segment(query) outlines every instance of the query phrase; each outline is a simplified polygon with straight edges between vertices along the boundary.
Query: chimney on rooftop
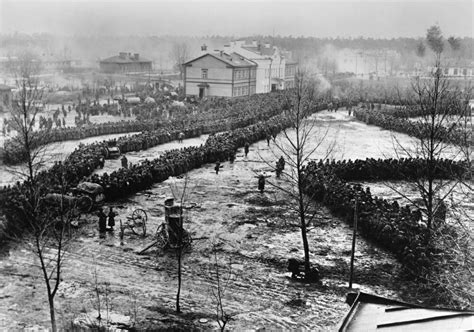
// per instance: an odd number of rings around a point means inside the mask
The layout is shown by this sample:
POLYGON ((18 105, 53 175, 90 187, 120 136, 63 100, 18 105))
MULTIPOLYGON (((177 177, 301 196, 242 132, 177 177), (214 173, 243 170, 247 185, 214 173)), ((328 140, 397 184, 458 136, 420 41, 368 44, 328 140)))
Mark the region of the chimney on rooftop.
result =
POLYGON ((224 52, 221 50, 219 52, 221 57, 222 57, 224 52))
POLYGON ((137 60, 139 60, 139 53, 135 53, 134 55, 134 59, 137 60))
POLYGON ((208 51, 207 50, 207 45, 205 44, 204 43, 201 47, 201 51, 204 52, 208 51))

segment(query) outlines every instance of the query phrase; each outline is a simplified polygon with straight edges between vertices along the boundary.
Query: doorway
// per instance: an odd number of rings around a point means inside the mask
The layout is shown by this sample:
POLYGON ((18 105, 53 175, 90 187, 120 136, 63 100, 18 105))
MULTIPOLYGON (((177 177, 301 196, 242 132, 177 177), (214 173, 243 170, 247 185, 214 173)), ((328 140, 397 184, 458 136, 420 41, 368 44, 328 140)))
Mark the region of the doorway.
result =
POLYGON ((199 89, 199 98, 203 98, 205 93, 205 88, 201 87, 199 89))

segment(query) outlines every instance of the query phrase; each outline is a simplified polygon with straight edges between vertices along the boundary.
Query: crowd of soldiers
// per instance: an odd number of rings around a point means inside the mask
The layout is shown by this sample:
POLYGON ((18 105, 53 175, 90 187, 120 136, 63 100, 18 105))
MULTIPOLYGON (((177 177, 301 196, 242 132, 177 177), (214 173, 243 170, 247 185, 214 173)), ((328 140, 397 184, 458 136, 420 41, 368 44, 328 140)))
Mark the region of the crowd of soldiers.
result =
MULTIPOLYGON (((421 158, 402 158, 398 159, 392 158, 383 159, 368 158, 364 160, 359 159, 353 160, 334 160, 318 161, 317 164, 319 169, 331 172, 339 178, 346 181, 370 181, 389 180, 393 181, 418 179, 423 176, 428 168, 427 161, 421 158)), ((456 161, 449 159, 444 158, 435 160, 433 167, 433 177, 443 179, 457 178, 463 175, 466 169, 466 165, 460 161, 456 161)))
MULTIPOLYGON (((368 159, 363 160, 336 162, 310 162, 305 169, 306 192, 311 198, 322 202, 336 214, 344 218, 352 224, 354 216, 355 205, 357 200, 358 223, 366 236, 373 240, 378 242, 398 256, 404 264, 414 271, 418 271, 429 263, 426 257, 426 244, 422 235, 426 233, 427 225, 421 221, 422 215, 420 210, 408 205, 402 207, 395 201, 390 203, 386 200, 372 195, 368 187, 364 190, 360 184, 350 185, 348 181, 373 180, 371 173, 376 173, 378 180, 384 180, 393 179, 393 174, 399 174, 399 167, 407 171, 417 172, 420 168, 420 160, 415 159, 393 160, 378 160, 368 159)), ((449 169, 453 167, 460 167, 457 163, 447 160, 440 160, 440 169, 449 169)), ((442 211, 434 217, 444 218, 442 211)), ((449 173, 440 172, 440 176, 449 176, 449 173)))
MULTIPOLYGON (((354 110, 354 116, 360 121, 378 126, 384 129, 404 133, 417 138, 425 138, 429 136, 431 131, 431 124, 423 120, 415 121, 409 119, 421 114, 419 110, 413 108, 409 109, 405 108, 397 110, 384 109, 374 110, 373 108, 367 107, 354 110)), ((436 137, 446 142, 457 144, 464 144, 466 139, 472 139, 472 135, 466 137, 465 132, 462 128, 455 128, 446 121, 436 126, 436 137)))
MULTIPOLYGON (((130 121, 110 122, 70 128, 55 128, 48 131, 47 136, 48 142, 55 142, 67 140, 76 140, 94 136, 142 131, 142 134, 135 135, 132 140, 126 139, 127 144, 118 147, 125 152, 133 150, 126 147, 131 140, 136 151, 138 146, 142 146, 137 150, 146 148, 169 141, 164 139, 155 140, 155 137, 167 132, 171 133, 172 139, 176 139, 174 132, 184 132, 189 137, 194 137, 201 134, 234 129, 252 124, 258 121, 267 119, 281 112, 282 106, 282 96, 275 93, 270 95, 254 95, 250 99, 231 101, 224 101, 220 98, 206 101, 197 113, 182 111, 173 118, 165 121, 160 118, 144 122, 138 121, 130 121), (148 133, 150 130, 161 129, 161 133, 148 133)), ((24 155, 15 143, 14 139, 5 141, 3 156, 5 164, 14 164, 24 161, 24 155)), ((151 111, 147 106, 143 105, 146 110, 151 111)), ((120 140, 119 145, 126 141, 120 140)))
MULTIPOLYGON (((217 161, 234 160, 237 148, 258 140, 264 139, 268 134, 275 135, 284 127, 288 125, 287 120, 280 116, 274 116, 266 121, 260 121, 261 119, 281 112, 281 106, 278 108, 278 98, 270 98, 262 97, 254 108, 246 111, 240 119, 237 115, 230 117, 235 122, 227 122, 225 126, 232 128, 245 124, 255 122, 253 124, 217 135, 211 135, 202 146, 169 151, 154 161, 145 161, 138 165, 132 165, 109 175, 105 174, 99 179, 94 175, 93 181, 105 186, 106 193, 111 200, 118 195, 122 196, 148 187, 151 183, 164 180, 170 176, 177 175, 206 163, 212 163, 217 161)), ((81 144, 62 162, 55 163, 50 169, 40 172, 35 179, 37 184, 41 188, 40 192, 44 194, 59 187, 63 178, 69 187, 74 187, 80 182, 89 179, 94 170, 103 165, 104 152, 107 142, 100 142, 86 145, 81 144)), ((16 212, 21 211, 20 205, 27 185, 19 183, 12 186, 5 187, 0 190, 0 196, 8 198, 2 201, 1 207, 9 211, 17 207, 16 212)), ((323 109, 325 105, 320 105, 318 109, 323 109)), ((135 146, 135 148, 143 148, 143 146, 135 146)), ((15 219, 12 212, 11 217, 15 219)))
POLYGON ((221 162, 233 160, 238 148, 248 144, 265 138, 268 132, 280 131, 286 123, 285 119, 280 116, 276 116, 265 122, 259 122, 253 125, 220 134, 211 134, 204 144, 198 147, 189 147, 167 151, 157 159, 151 160, 146 160, 138 164, 134 164, 126 168, 121 168, 109 174, 105 173, 101 176, 94 174, 85 180, 97 183, 104 187, 104 192, 107 198, 114 199, 122 197, 148 188, 151 184, 164 181, 171 176, 177 176, 208 163, 219 163, 219 169, 221 162))

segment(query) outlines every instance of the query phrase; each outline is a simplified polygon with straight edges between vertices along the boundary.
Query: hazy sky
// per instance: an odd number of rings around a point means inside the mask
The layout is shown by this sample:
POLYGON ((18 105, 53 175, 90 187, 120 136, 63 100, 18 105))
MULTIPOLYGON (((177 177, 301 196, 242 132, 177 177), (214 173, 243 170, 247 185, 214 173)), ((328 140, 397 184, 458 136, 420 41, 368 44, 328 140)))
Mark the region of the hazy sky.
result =
POLYGON ((27 33, 44 32, 66 35, 74 34, 129 35, 139 34, 152 35, 213 35, 244 36, 257 34, 329 37, 346 36, 385 37, 414 37, 423 36, 429 26, 438 22, 445 36, 473 36, 473 0, 418 1, 358 0, 334 1, 279 1, 263 0, 255 1, 243 0, 197 1, 127 0, 64 0, 60 1, 36 0, 0 0, 0 31, 6 33, 18 31, 27 33))

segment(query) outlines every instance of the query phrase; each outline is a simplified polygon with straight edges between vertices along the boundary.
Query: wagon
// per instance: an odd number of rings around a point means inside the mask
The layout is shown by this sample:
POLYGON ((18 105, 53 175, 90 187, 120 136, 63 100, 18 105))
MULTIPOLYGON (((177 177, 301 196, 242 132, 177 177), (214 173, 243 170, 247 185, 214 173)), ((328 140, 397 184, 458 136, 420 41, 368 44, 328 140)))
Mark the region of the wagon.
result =
POLYGON ((182 206, 178 204, 174 204, 174 198, 169 198, 165 200, 165 222, 158 227, 155 235, 156 239, 156 245, 163 250, 170 249, 189 248, 191 245, 192 239, 188 231, 183 228, 183 210, 182 206))
POLYGON ((104 148, 103 153, 106 159, 116 159, 120 157, 121 153, 119 147, 115 146, 108 146, 104 148))
POLYGON ((104 190, 102 186, 96 183, 88 182, 83 182, 78 184, 76 188, 73 188, 73 192, 82 202, 83 209, 80 209, 85 212, 90 212, 94 206, 100 205, 105 199, 104 190))
POLYGON ((169 249, 189 248, 192 243, 192 239, 188 231, 181 226, 181 244, 179 240, 180 236, 179 227, 174 228, 169 226, 171 225, 166 223, 162 223, 158 228, 156 234, 155 233, 156 239, 156 245, 160 248, 164 250, 169 249))
POLYGON ((79 197, 70 195, 64 195, 57 193, 47 193, 42 199, 42 203, 52 208, 60 208, 61 204, 63 204, 63 209, 67 210, 71 210, 76 209, 82 212, 89 212, 92 207, 92 201, 90 197, 84 195, 79 197))
POLYGON ((125 218, 127 218, 127 222, 126 226, 128 226, 131 230, 133 234, 138 235, 144 237, 146 237, 148 216, 145 210, 140 208, 136 208, 132 213, 125 218))

